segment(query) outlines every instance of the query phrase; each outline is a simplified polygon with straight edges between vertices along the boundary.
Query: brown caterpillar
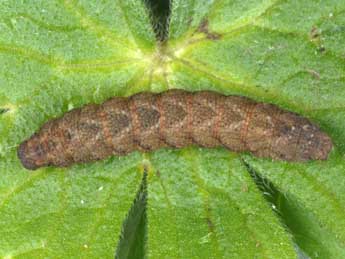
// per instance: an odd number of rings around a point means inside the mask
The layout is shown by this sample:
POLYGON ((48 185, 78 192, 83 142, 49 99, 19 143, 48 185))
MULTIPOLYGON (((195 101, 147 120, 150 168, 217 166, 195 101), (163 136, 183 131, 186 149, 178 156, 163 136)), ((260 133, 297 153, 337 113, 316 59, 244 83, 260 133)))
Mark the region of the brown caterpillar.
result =
POLYGON ((257 102, 244 97, 234 96, 225 96, 212 91, 190 92, 182 90, 170 90, 159 94, 143 92, 127 98, 121 97, 115 97, 99 105, 92 104, 70 111, 62 117, 49 121, 36 133, 32 137, 21 144, 18 149, 18 155, 24 167, 32 170, 45 166, 65 167, 75 163, 81 163, 103 159, 112 155, 124 155, 136 150, 145 151, 150 151, 165 147, 171 147, 178 148, 194 144, 204 147, 212 147, 223 146, 233 151, 249 151, 257 156, 281 160, 296 161, 319 160, 327 159, 329 153, 332 148, 331 139, 309 120, 291 112, 280 109, 275 105, 257 102))

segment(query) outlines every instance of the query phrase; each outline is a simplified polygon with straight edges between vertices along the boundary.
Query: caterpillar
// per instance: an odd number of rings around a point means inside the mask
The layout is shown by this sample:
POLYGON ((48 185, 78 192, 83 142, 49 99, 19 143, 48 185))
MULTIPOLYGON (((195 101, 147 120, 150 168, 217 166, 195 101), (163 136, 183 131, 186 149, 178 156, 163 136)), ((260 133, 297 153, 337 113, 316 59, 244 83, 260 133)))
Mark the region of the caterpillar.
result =
POLYGON ((211 91, 190 92, 176 89, 156 94, 147 92, 139 93, 129 97, 114 97, 99 105, 91 104, 70 111, 61 117, 49 121, 43 125, 39 131, 20 144, 18 148, 18 157, 25 168, 32 170, 46 166, 66 167, 76 163, 83 163, 103 159, 112 155, 125 155, 135 151, 149 152, 164 147, 180 148, 191 145, 196 145, 209 148, 222 146, 232 151, 239 152, 248 151, 258 157, 300 162, 311 160, 325 160, 333 146, 330 137, 321 131, 319 127, 300 115, 279 108, 272 104, 257 102, 242 96, 227 96, 211 91))

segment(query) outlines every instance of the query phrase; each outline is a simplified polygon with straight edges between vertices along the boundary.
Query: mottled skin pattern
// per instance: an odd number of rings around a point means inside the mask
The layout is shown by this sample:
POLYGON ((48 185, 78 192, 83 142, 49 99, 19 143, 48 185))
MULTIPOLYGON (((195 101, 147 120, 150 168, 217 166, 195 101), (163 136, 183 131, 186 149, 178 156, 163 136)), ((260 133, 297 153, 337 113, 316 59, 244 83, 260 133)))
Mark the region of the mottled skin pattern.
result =
POLYGON ((306 119, 296 114, 280 109, 272 104, 258 103, 244 97, 234 96, 225 96, 211 91, 191 92, 180 90, 171 90, 159 94, 145 93, 140 93, 128 98, 120 97, 115 97, 99 105, 92 104, 66 113, 63 117, 52 120, 44 124, 42 128, 29 139, 23 142, 18 149, 18 155, 24 167, 33 170, 45 166, 65 167, 75 163, 81 163, 103 159, 112 155, 125 155, 136 150, 145 152, 154 150, 164 147, 171 147, 178 148, 191 145, 210 147, 224 146, 230 150, 239 152, 248 151, 259 157, 265 157, 278 160, 297 161, 320 160, 326 159, 332 147, 331 139, 316 126, 306 119))

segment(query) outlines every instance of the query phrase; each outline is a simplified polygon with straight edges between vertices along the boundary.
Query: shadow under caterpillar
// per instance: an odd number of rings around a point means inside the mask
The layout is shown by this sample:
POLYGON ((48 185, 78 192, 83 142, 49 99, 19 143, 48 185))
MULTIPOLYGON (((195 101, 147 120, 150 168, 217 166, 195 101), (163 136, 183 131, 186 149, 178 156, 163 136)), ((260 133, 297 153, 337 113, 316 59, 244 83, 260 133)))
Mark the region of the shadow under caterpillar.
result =
POLYGON ((25 168, 33 170, 45 166, 65 167, 77 163, 81 163, 99 160, 114 155, 125 155, 136 150, 143 151, 150 151, 165 147, 179 148, 195 144, 204 147, 212 147, 223 146, 235 152, 249 151, 256 156, 291 161, 323 160, 327 158, 332 146, 331 139, 309 120, 289 111, 283 110, 272 104, 256 102, 248 98, 237 96, 227 96, 211 91, 190 92, 182 90, 170 90, 157 94, 143 92, 127 98, 123 97, 115 97, 99 105, 91 104, 70 111, 61 117, 49 121, 42 126, 40 130, 19 146, 18 151, 18 156, 25 168))

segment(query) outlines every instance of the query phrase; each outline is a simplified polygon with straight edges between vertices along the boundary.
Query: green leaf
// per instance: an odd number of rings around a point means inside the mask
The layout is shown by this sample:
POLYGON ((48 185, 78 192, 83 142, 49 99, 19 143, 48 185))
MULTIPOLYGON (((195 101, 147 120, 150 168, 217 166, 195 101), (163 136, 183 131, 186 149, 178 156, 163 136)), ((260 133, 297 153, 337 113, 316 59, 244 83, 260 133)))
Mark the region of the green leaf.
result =
POLYGON ((274 164, 256 160, 248 157, 246 160, 252 169, 263 177, 268 180, 281 192, 277 197, 276 205, 288 228, 293 231, 296 242, 313 258, 345 258, 344 251, 344 244, 345 236, 343 230, 345 226, 344 210, 345 204, 345 196, 344 192, 345 180, 344 174, 345 170, 345 163, 340 155, 326 162, 288 165, 285 163, 276 163, 274 164))
POLYGON ((291 246, 291 242, 284 229, 264 200, 238 157, 222 149, 218 150, 193 150, 185 149, 180 152, 165 152, 155 153, 151 159, 152 165, 149 171, 148 194, 148 255, 154 258, 287 258, 293 258, 294 252, 291 246))
POLYGON ((296 258, 298 254, 314 258, 345 258, 345 197, 343 191, 345 184, 345 111, 343 103, 345 96, 345 2, 338 0, 317 1, 227 0, 210 1, 175 0, 170 3, 170 10, 162 10, 155 1, 129 0, 79 1, 71 0, 31 1, 0 1, 0 258, 110 258, 164 258, 296 258), (114 95, 126 96, 146 90, 159 92, 170 88, 181 88, 195 91, 204 89, 247 96, 259 101, 270 102, 310 118, 332 137, 335 147, 328 161, 317 161, 301 164, 258 159, 246 154, 235 154, 223 149, 187 148, 180 150, 163 149, 147 154, 134 153, 124 157, 115 157, 99 162, 74 166, 66 169, 46 168, 30 173, 22 167, 16 156, 16 146, 32 134, 45 122, 73 108, 92 102, 99 103, 114 95))

